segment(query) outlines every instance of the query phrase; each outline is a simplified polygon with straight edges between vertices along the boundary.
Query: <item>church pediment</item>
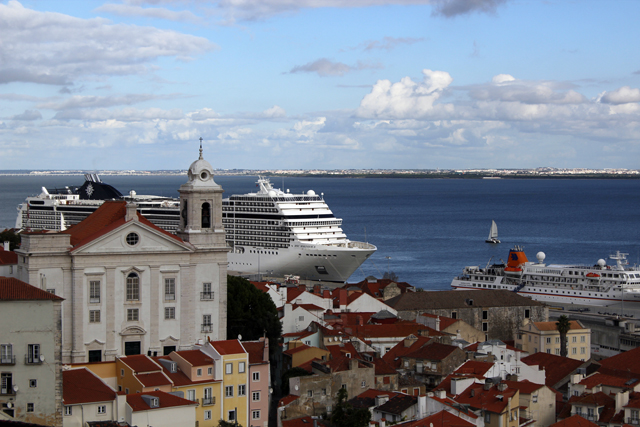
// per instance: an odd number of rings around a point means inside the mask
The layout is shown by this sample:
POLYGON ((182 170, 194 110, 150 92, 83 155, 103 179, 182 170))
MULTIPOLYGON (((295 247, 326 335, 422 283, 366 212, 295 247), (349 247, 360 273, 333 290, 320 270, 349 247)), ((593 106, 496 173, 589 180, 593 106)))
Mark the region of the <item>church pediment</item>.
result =
POLYGON ((77 249, 72 252, 75 254, 107 254, 146 253, 170 252, 179 253, 192 252, 190 245, 172 236, 167 235, 163 232, 136 221, 131 221, 97 238, 77 249))

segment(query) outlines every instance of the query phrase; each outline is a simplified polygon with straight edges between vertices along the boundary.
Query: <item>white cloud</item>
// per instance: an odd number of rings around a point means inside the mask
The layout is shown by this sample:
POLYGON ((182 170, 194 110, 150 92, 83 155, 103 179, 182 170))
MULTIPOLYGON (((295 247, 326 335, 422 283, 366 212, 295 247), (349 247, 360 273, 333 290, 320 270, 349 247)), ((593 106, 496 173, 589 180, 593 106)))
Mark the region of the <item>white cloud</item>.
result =
POLYGON ((449 73, 442 71, 435 71, 423 69, 424 79, 422 83, 415 83, 409 77, 405 77, 399 82, 393 84, 388 80, 380 80, 374 86, 371 93, 364 97, 356 113, 357 117, 372 118, 387 118, 398 119, 430 116, 452 107, 444 104, 434 108, 435 102, 439 99, 444 89, 448 87, 453 80, 449 73))
POLYGON ((469 14, 475 12, 488 13, 492 14, 496 12, 498 7, 506 3, 508 0, 434 0, 435 5, 436 7, 433 13, 435 15, 441 15, 449 18, 459 15, 469 14))
POLYGON ((635 103, 640 102, 640 89, 636 88, 632 88, 628 86, 624 86, 613 91, 603 93, 600 98, 600 101, 604 103, 618 105, 618 104, 635 103))
POLYGON ((43 118, 40 112, 36 110, 26 110, 21 114, 15 115, 11 117, 12 120, 29 121, 39 120, 43 118))
POLYGON ((379 64, 373 64, 361 61, 358 61, 356 65, 352 66, 339 62, 333 62, 326 58, 322 58, 317 60, 300 66, 296 66, 289 71, 289 73, 317 73, 320 77, 335 76, 342 76, 347 73, 352 71, 368 69, 377 69, 383 67, 379 64))
POLYGON ((28 82, 53 85, 68 85, 79 79, 96 76, 144 74, 151 71, 151 63, 161 57, 173 57, 179 59, 187 59, 192 55, 214 49, 215 45, 203 38, 155 28, 111 23, 103 18, 82 19, 58 13, 37 11, 25 8, 17 1, 11 0, 6 4, 0 4, 0 27, 2 31, 2 42, 0 52, 4 64, 12 64, 0 70, 0 83, 19 82, 28 82))
POLYGON ((180 11, 176 11, 165 8, 153 8, 149 7, 145 8, 137 5, 107 3, 97 8, 96 11, 110 13, 121 16, 137 16, 174 21, 178 21, 196 23, 202 22, 203 20, 190 11, 184 10, 180 11))

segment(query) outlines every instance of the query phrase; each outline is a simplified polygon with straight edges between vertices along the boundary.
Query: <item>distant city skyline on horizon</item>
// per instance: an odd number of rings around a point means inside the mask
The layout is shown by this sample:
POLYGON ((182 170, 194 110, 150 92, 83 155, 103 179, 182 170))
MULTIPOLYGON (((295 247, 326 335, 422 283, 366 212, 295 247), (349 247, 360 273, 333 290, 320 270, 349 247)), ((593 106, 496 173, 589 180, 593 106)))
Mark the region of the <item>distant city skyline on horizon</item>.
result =
POLYGON ((346 5, 330 0, 287 2, 279 0, 249 0, 238 2, 181 0, 37 1, 0 0, 0 22, 3 29, 0 75, 0 170, 16 169, 27 170, 172 170, 188 166, 198 155, 199 138, 203 137, 204 156, 216 169, 278 170, 405 169, 533 169, 542 164, 557 168, 633 169, 640 154, 640 66, 638 52, 640 2, 598 2, 487 0, 359 0, 346 5))

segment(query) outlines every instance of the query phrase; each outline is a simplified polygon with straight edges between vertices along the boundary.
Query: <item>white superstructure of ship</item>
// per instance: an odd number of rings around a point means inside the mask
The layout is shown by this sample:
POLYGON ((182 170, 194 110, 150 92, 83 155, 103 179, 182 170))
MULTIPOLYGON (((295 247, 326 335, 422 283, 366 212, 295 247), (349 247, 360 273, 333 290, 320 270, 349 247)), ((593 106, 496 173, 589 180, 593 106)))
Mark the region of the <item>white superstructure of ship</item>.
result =
MULTIPOLYGON (((342 220, 335 217, 322 197, 311 190, 302 194, 294 194, 273 188, 268 179, 259 177, 258 182, 259 192, 240 195, 235 195, 223 200, 222 212, 227 242, 232 250, 228 255, 229 271, 244 275, 259 274, 273 277, 298 276, 303 279, 342 282, 346 281, 377 248, 372 244, 348 240, 341 227, 342 220)), ((125 200, 137 203, 139 212, 156 225, 170 232, 177 232, 180 218, 179 200, 158 196, 138 195, 133 191, 124 196, 112 186, 103 183, 96 174, 87 174, 83 185, 79 187, 67 187, 60 189, 43 189, 38 196, 28 197, 18 208, 16 229, 45 230, 60 231, 80 222, 94 211, 106 200, 125 200)))
POLYGON ((545 254, 539 251, 536 256, 537 262, 529 262, 522 248, 517 246, 510 250, 507 264, 488 264, 483 268, 476 266, 465 267, 462 274, 454 278, 451 284, 452 289, 500 289, 512 291, 539 301, 550 303, 604 306, 616 303, 640 303, 640 269, 636 266, 629 266, 625 254, 618 251, 608 258, 616 262, 611 266, 602 258, 593 265, 574 265, 544 264, 545 254))

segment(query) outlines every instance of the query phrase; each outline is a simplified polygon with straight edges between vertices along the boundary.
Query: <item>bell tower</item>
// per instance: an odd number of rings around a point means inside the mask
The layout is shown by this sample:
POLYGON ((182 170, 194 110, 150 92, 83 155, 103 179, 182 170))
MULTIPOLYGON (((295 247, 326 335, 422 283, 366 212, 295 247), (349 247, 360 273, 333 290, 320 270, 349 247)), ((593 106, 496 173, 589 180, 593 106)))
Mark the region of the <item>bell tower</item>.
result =
POLYGON ((213 180, 213 169, 210 163, 203 158, 202 138, 200 138, 199 158, 191 164, 188 170, 188 182, 180 186, 179 190, 180 198, 180 223, 177 234, 183 240, 192 244, 198 248, 226 248, 225 232, 222 222, 222 187, 213 180))

